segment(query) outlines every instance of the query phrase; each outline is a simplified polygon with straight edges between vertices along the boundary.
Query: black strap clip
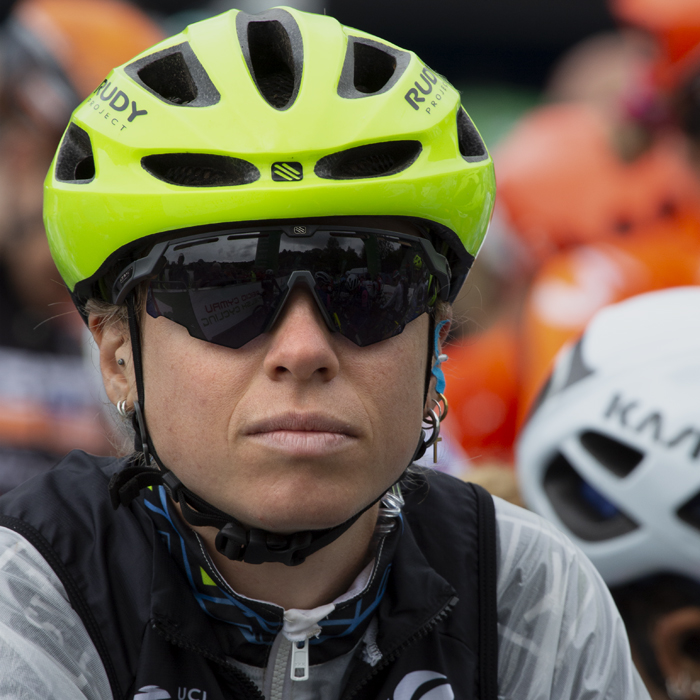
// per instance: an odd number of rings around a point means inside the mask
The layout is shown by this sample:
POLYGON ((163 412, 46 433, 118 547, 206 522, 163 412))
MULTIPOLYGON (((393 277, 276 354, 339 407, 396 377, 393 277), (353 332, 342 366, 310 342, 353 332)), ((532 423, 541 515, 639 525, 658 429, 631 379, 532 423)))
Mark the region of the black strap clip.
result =
POLYGON ((313 533, 309 531, 296 533, 292 535, 282 535, 258 529, 247 530, 239 524, 230 521, 221 528, 216 537, 215 544, 218 551, 231 560, 255 564, 270 562, 282 563, 291 566, 302 564, 306 557, 300 553, 309 547, 313 539, 313 533))
POLYGON ((108 488, 112 506, 116 510, 121 506, 128 506, 139 494, 142 489, 149 486, 160 485, 162 482, 162 474, 158 471, 152 468, 141 466, 132 466, 124 469, 116 473, 111 477, 108 488))

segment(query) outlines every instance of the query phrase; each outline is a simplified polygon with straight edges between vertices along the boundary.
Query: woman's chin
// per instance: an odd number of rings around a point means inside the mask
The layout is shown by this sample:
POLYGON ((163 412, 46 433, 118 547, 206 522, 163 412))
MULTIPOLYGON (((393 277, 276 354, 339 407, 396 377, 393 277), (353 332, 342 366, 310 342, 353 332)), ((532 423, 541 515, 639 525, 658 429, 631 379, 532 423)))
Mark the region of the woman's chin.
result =
POLYGON ((322 503, 312 505, 307 502, 294 504, 288 502, 281 506, 276 507, 268 505, 246 514, 245 522, 247 526, 261 529, 280 534, 288 534, 310 530, 322 530, 340 525, 353 516, 363 508, 365 504, 358 502, 357 508, 348 508, 347 500, 334 503, 326 500, 322 503))
POLYGON ((321 530, 330 528, 341 524, 354 515, 354 513, 350 513, 345 517, 338 518, 338 512, 332 514, 318 514, 310 518, 308 513, 291 513, 287 516, 282 516, 278 513, 273 517, 268 517, 264 515, 255 519, 255 523, 250 527, 256 527, 270 532, 282 534, 289 534, 311 530, 321 530))

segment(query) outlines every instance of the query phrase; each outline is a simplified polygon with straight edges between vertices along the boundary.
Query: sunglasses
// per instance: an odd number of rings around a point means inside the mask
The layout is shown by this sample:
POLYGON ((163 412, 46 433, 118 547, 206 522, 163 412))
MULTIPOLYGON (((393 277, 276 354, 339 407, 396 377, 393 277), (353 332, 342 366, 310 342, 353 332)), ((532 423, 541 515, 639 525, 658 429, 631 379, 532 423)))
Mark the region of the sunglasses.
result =
POLYGON ((446 301, 449 295, 450 270, 446 259, 435 251, 429 240, 411 235, 370 228, 297 224, 257 228, 253 230, 228 229, 157 243, 146 256, 132 262, 119 274, 112 288, 112 302, 120 305, 138 284, 148 281, 146 310, 153 318, 164 317, 186 328, 191 336, 231 348, 239 348, 273 327, 291 292, 298 285, 305 285, 311 293, 328 328, 341 334, 359 346, 367 346, 400 334, 408 323, 432 308, 438 297, 446 301))

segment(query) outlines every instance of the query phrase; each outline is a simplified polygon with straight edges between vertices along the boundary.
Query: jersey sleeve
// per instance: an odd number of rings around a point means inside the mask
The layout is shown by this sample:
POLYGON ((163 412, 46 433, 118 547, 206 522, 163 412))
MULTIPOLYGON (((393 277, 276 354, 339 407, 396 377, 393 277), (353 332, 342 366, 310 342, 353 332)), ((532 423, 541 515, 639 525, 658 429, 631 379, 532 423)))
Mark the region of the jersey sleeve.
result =
POLYGON ((589 560, 555 527, 538 516, 495 497, 496 504, 498 573, 497 584, 499 649, 498 670, 499 700, 553 700, 563 698, 576 700, 649 700, 649 695, 632 662, 625 628, 606 586, 589 560))
POLYGON ((26 539, 9 529, 0 527, 0 699, 33 700, 56 698, 63 700, 106 700, 112 697, 107 675, 97 652, 81 620, 70 604, 63 585, 45 560, 26 539))

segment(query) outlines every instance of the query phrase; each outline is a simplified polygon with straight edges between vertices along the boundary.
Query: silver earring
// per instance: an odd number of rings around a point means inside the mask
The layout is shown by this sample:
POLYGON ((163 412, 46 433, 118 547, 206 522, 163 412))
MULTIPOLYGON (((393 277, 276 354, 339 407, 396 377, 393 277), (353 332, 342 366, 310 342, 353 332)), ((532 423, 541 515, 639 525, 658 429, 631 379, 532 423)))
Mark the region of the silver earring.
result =
POLYGON ((424 441, 424 444, 426 449, 433 446, 433 463, 437 463, 437 444, 443 439, 439 437, 440 427, 440 416, 432 409, 428 411, 428 415, 423 419, 430 429, 432 427, 432 433, 429 439, 424 441))
POLYGON ((117 403, 116 408, 119 415, 123 418, 128 418, 129 414, 126 408, 127 402, 126 400, 122 400, 117 403))
POLYGON ((441 421, 445 419, 448 413, 449 408, 447 398, 441 393, 437 393, 438 397, 438 400, 433 399, 433 403, 435 404, 438 411, 438 416, 441 421))
POLYGON ((125 361, 123 358, 119 358, 117 361, 117 363, 119 366, 123 366, 125 365, 125 361))

